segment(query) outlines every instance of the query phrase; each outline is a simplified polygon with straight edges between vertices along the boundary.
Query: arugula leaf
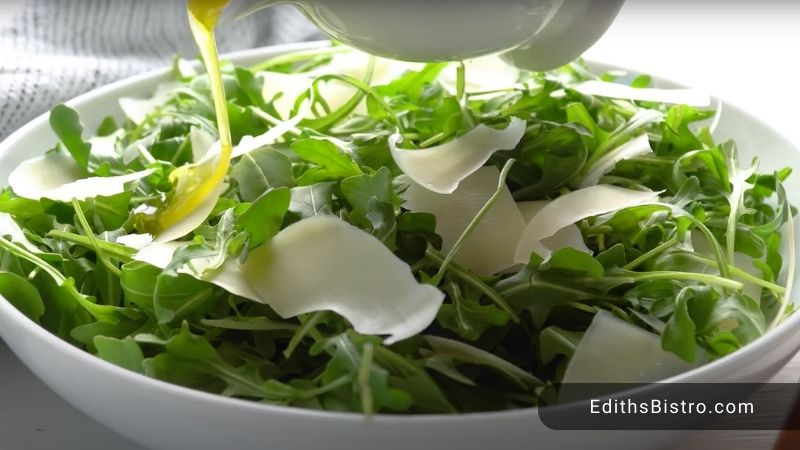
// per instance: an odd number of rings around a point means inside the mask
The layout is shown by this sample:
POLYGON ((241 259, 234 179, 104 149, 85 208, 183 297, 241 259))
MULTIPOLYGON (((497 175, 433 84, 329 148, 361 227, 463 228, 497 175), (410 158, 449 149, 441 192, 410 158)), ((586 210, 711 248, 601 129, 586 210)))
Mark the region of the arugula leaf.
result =
POLYGON ((14 273, 0 271, 0 295, 29 318, 38 323, 45 311, 45 305, 39 292, 30 281, 14 273))
POLYGON ((243 155, 238 163, 234 165, 231 174, 232 178, 237 181, 240 195, 243 201, 253 202, 263 193, 270 189, 285 187, 292 187, 294 183, 291 160, 284 154, 270 147, 266 147, 243 155))
POLYGON ((262 244, 270 239, 277 234, 281 227, 284 217, 288 211, 291 197, 291 191, 287 188, 284 187, 276 189, 270 190, 266 192, 252 203, 245 212, 236 218, 236 225, 244 229, 250 236, 249 247, 254 248, 262 244))
POLYGON ((86 169, 88 168, 89 157, 91 145, 84 141, 82 137, 83 125, 77 112, 73 109, 63 104, 59 104, 51 110, 49 121, 51 127, 64 146, 81 168, 86 169))
POLYGON ((361 170, 357 163, 329 140, 310 138, 293 142, 290 149, 301 158, 314 164, 298 177, 297 183, 302 186, 324 181, 334 180, 362 174, 361 170))
POLYGON ((107 361, 124 368, 140 373, 144 373, 144 368, 143 363, 144 359, 144 355, 140 347, 132 338, 120 339, 116 339, 98 335, 95 337, 93 342, 98 351, 98 356, 107 361))
POLYGON ((695 325, 690 316, 687 305, 689 288, 685 288, 677 297, 673 314, 667 322, 662 334, 662 347, 664 350, 671 351, 685 360, 689 362, 695 362, 696 358, 695 325))

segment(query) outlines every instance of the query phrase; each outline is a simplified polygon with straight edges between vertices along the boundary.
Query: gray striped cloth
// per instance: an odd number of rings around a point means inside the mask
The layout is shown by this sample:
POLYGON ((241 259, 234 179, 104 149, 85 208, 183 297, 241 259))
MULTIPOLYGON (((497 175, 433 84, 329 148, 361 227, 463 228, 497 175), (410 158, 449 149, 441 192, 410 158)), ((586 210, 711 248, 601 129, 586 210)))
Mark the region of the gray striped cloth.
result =
MULTIPOLYGON (((121 78, 168 65, 176 54, 191 59, 197 54, 188 26, 184 0, 26 0, 24 5, 0 29, 0 140, 18 128, 58 103, 121 78)), ((237 22, 220 27, 218 38, 220 53, 272 44, 318 39, 322 37, 318 30, 292 6, 283 5, 268 8, 237 22)))

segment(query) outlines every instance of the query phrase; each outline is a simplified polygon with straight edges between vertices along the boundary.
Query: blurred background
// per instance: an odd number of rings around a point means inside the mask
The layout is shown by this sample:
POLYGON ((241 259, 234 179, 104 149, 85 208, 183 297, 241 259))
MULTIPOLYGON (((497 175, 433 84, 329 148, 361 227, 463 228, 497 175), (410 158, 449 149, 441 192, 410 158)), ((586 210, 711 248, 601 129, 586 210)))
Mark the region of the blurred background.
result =
MULTIPOLYGON (((759 116, 800 147, 800 56, 800 2, 773 0, 746 2, 628 0, 611 29, 585 56, 592 59, 626 67, 670 79, 708 91, 759 116)), ((186 23, 183 0, 0 0, 0 139, 59 102, 129 75, 168 65, 176 53, 190 58, 196 54, 186 23)), ((30 374, 0 342, 0 449, 139 449, 65 404, 30 374)), ((225 52, 277 43, 316 39, 322 37, 312 25, 291 6, 282 6, 263 11, 220 31, 220 51, 225 52)), ((688 449, 758 450, 771 448, 778 432, 707 432, 694 432, 673 448, 688 449)), ((776 381, 795 382, 800 378, 800 359, 796 359, 777 376, 776 381)))

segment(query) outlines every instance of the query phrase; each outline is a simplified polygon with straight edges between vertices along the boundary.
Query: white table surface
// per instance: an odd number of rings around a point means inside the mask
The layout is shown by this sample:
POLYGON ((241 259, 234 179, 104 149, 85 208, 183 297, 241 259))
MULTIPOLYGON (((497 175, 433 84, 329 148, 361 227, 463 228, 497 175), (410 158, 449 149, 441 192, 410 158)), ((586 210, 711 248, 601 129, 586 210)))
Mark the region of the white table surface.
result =
MULTIPOLYGON (((629 0, 611 30, 587 53, 587 57, 633 68, 707 90, 744 107, 769 121, 794 142, 800 145, 800 113, 795 109, 800 103, 800 2, 773 0, 754 2, 717 2, 709 0, 661 2, 653 0, 629 0)), ((33 376, 0 341, 0 450, 60 450, 85 449, 142 450, 139 446, 108 430, 65 403, 33 376)), ((673 448, 685 450, 758 450, 771 448, 778 432, 699 431, 691 434, 673 448)), ((800 355, 776 376, 776 381, 793 382, 800 378, 800 355)))

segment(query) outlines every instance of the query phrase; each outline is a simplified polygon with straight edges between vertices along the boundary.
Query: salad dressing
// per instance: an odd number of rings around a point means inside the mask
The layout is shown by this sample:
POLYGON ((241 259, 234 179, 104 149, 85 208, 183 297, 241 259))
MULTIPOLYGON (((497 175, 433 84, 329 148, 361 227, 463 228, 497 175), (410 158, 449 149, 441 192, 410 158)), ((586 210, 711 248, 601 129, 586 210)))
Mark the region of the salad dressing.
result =
POLYGON ((215 111, 220 143, 218 158, 210 164, 196 164, 179 167, 171 174, 170 178, 175 188, 174 194, 167 205, 156 214, 155 219, 149 226, 149 230, 157 234, 181 221, 188 216, 207 200, 222 183, 229 169, 233 149, 226 100, 215 39, 214 30, 223 9, 230 0, 189 0, 186 5, 192 34, 201 54, 209 79, 215 111))

